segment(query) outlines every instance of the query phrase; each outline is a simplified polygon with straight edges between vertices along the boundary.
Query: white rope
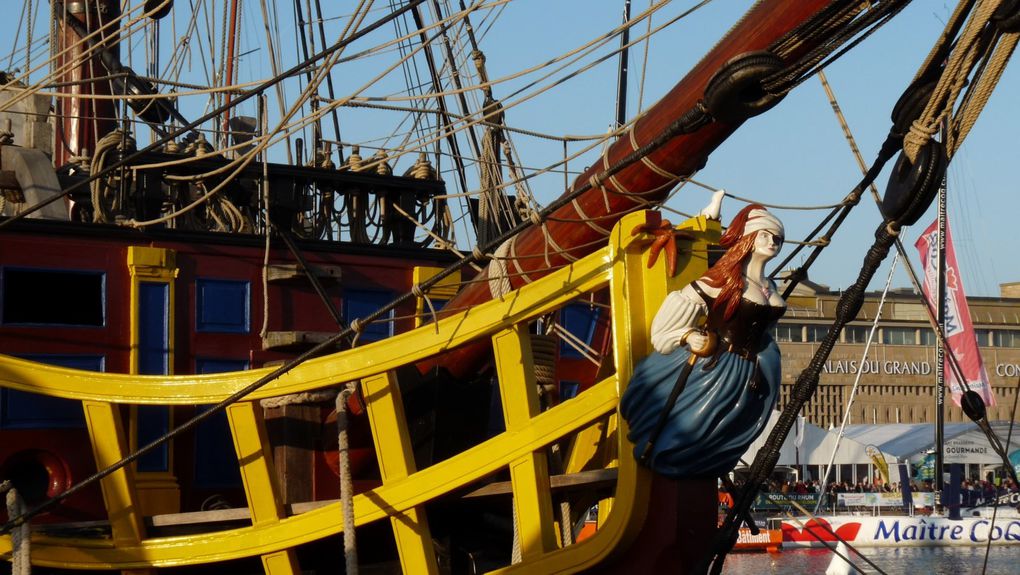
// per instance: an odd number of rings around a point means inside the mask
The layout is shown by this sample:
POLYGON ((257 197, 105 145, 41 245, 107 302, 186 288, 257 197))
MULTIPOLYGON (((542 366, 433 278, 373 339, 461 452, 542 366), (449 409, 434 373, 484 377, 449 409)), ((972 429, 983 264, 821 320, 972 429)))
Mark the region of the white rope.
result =
POLYGON ((512 287, 509 277, 506 260, 512 241, 512 239, 502 243, 495 251, 486 270, 490 292, 493 298, 500 298, 512 291, 512 287))
MULTIPOLYGON (((11 575, 30 575, 31 571, 30 548, 30 524, 26 521, 11 532, 12 560, 11 575)), ((6 492, 6 505, 8 518, 12 519, 20 516, 26 511, 25 504, 11 482, 7 480, 0 484, 0 493, 6 492)))
POLYGON ((310 404, 322 403, 327 402, 336 396, 336 390, 322 390, 318 391, 304 392, 263 399, 259 403, 264 408, 275 408, 289 405, 310 404))
MULTIPOLYGON (((846 406, 834 446, 822 477, 823 483, 828 481, 829 474, 834 463, 835 457, 849 420, 852 405, 864 370, 858 369, 846 406)), ((899 258, 898 251, 894 256, 873 323, 861 356, 861 366, 866 360, 878 327, 884 305, 899 258)), ((813 512, 817 514, 821 505, 822 498, 820 496, 813 512)), ((825 485, 821 485, 821 489, 825 490, 825 485)))
POLYGON ((354 383, 347 383, 345 387, 336 397, 336 418, 338 430, 338 446, 340 481, 341 503, 343 514, 343 533, 346 574, 351 575, 358 575, 358 564, 355 531, 355 517, 353 505, 353 485, 350 468, 348 427, 347 400, 354 392, 354 383))

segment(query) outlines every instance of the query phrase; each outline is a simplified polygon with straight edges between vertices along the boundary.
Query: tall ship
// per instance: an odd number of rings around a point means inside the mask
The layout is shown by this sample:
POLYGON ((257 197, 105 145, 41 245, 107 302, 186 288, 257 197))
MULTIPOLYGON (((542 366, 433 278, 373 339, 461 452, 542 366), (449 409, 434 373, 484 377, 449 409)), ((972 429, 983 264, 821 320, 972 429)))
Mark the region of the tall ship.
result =
MULTIPOLYGON (((88 571, 287 573, 719 572, 745 520, 755 478, 767 477, 798 408, 818 384, 807 370, 749 472, 752 479, 718 527, 718 473, 657 473, 638 452, 620 399, 654 348, 653 324, 663 300, 710 273, 737 225, 722 226, 716 205, 679 218, 661 208, 735 132, 901 12, 908 0, 761 0, 752 4, 688 71, 678 70, 659 100, 628 119, 627 67, 639 45, 710 3, 618 3, 612 26, 560 55, 510 71, 484 47, 518 3, 408 0, 374 3, 55 0, 45 7, 27 0, 0 88, 0 477, 6 497, 0 551, 14 573, 88 571), (512 126, 514 109, 611 59, 618 110, 603 134, 558 137, 512 126), (540 168, 514 142, 525 136, 553 142, 563 158, 540 168), (538 185, 554 199, 539 203, 538 185)), ((856 201, 888 162, 893 168, 874 239, 830 333, 855 318, 865 288, 899 233, 926 211, 953 155, 973 124, 1016 43, 1020 4, 963 0, 898 102, 888 102, 893 121, 875 166, 856 187, 856 201), (932 126, 951 119, 952 135, 937 138, 932 126)), ((782 247, 782 227, 755 201, 740 226, 782 247)), ((747 357, 748 349, 726 340, 725 352, 747 357)))

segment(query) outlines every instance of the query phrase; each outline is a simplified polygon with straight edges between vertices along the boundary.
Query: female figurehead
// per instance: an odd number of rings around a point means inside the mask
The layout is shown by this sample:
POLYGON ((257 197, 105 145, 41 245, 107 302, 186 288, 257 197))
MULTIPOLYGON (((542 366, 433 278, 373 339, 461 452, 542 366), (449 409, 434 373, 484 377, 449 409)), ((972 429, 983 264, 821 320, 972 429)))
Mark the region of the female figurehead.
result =
POLYGON ((637 366, 621 401, 620 411, 629 426, 628 438, 635 444, 635 456, 646 465, 668 477, 715 477, 730 471, 753 440, 762 432, 777 399, 780 382, 780 353, 768 330, 785 313, 785 304, 774 283, 764 276, 764 265, 779 253, 784 239, 783 224, 762 206, 753 203, 739 212, 719 243, 727 252, 698 280, 668 295, 653 320, 651 339, 654 351, 637 366))

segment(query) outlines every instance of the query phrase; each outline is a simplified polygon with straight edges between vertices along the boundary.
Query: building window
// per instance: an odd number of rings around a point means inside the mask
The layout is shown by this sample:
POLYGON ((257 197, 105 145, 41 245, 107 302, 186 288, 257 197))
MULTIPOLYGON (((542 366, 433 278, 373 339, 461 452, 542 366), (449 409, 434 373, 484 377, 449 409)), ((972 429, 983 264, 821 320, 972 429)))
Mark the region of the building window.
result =
POLYGON ((992 330, 993 341, 995 347, 1020 347, 1020 331, 1008 330, 992 330))
POLYGON ((974 332, 976 341, 978 346, 985 347, 990 346, 991 342, 991 330, 987 329, 975 329, 974 332))
POLYGON ((780 342, 803 342, 803 324, 777 324, 773 331, 775 341, 780 342))
POLYGON ((101 327, 105 325, 105 275, 99 272, 11 268, 3 268, 0 272, 2 279, 0 293, 2 300, 2 323, 9 325, 57 325, 91 327, 101 327))
MULTIPOLYGON (((393 297, 390 292, 374 290, 363 290, 347 289, 344 293, 344 320, 349 326, 353 320, 363 318, 375 312, 392 301, 393 297)), ((359 339, 359 343, 366 343, 387 338, 393 334, 393 309, 390 312, 365 325, 359 339)))
MULTIPOLYGON (((600 309, 591 305, 576 302, 565 307, 560 311, 560 325, 568 332, 590 348, 599 316, 600 309)), ((582 359, 586 357, 572 345, 565 341, 561 341, 560 346, 561 357, 582 359)))
POLYGON ((823 341, 829 330, 829 326, 807 325, 806 328, 806 333, 805 342, 818 342, 823 341))
POLYGON ((919 341, 920 345, 927 346, 936 346, 938 339, 933 329, 931 328, 921 328, 919 331, 919 341))
POLYGON ((898 327, 884 327, 882 330, 882 343, 890 345, 917 345, 917 339, 916 328, 898 327))
POLYGON ((859 344, 863 344, 867 343, 869 334, 871 330, 871 327, 859 326, 846 326, 844 329, 844 338, 846 343, 859 344))
POLYGON ((246 281, 213 279, 196 279, 196 331, 216 333, 248 333, 250 321, 250 282, 246 281))

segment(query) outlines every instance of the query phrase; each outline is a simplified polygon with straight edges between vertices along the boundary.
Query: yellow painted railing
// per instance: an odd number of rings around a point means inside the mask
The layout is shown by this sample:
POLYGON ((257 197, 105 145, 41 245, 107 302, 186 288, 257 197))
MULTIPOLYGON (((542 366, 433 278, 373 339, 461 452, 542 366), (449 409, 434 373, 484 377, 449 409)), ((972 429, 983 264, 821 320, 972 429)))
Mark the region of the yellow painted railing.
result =
MULTIPOLYGON (((632 233, 639 226, 657 223, 658 213, 640 212, 626 216, 613 230, 608 247, 504 297, 406 333, 356 349, 308 361, 227 409, 252 521, 249 527, 171 537, 144 538, 130 472, 117 472, 103 481, 103 492, 114 533, 112 539, 76 539, 33 535, 32 564, 77 569, 128 569, 181 566, 260 556, 267 573, 297 573, 296 546, 342 532, 340 503, 285 517, 258 400, 360 379, 378 456, 383 485, 354 497, 355 525, 390 518, 404 573, 437 573, 436 558, 423 505, 506 468, 510 473, 522 561, 500 570, 550 573, 579 571, 597 564, 635 536, 645 517, 649 476, 635 464, 616 415, 618 401, 636 360, 649 352, 648 326, 665 294, 697 278, 707 267, 707 245, 718 238, 718 224, 698 218, 680 225, 697 238, 681 249, 677 278, 666 277, 663 257, 649 269, 647 249, 652 236, 632 233), (492 339, 507 431, 425 469, 416 469, 399 389, 391 372, 484 336, 492 339), (539 411, 527 323, 558 309, 582 295, 608 287, 610 295, 614 370, 586 391, 545 411, 539 411), (552 442, 574 438, 565 471, 617 467, 616 495, 600 502, 600 525, 594 537, 562 547, 553 518, 546 453, 552 442)), ((216 403, 271 371, 267 369, 197 376, 148 377, 76 371, 0 355, 0 386, 84 401, 99 468, 125 456, 123 434, 114 404, 196 405, 216 403)), ((0 537, 0 553, 11 553, 10 537, 0 537)))

